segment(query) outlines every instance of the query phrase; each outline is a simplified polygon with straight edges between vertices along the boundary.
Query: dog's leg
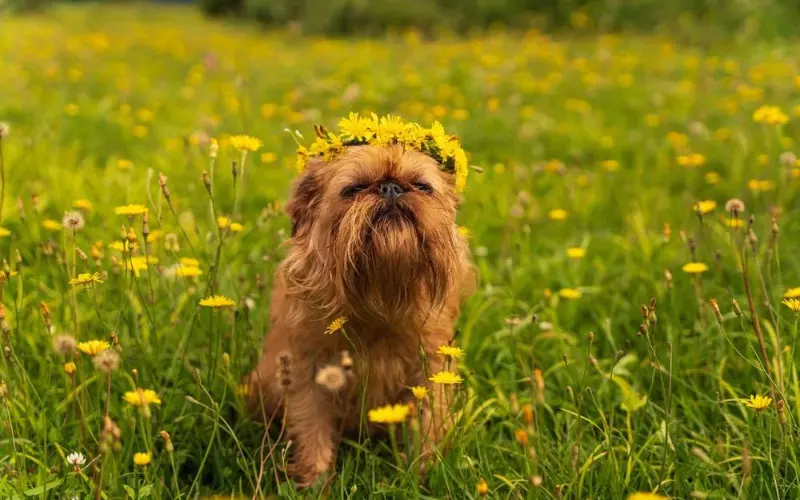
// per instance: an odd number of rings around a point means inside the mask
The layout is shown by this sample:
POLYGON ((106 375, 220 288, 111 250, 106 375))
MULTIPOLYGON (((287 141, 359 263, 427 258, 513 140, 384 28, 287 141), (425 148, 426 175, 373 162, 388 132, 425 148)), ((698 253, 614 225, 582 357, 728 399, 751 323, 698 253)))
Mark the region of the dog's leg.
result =
POLYGON ((329 470, 335 461, 336 447, 340 439, 339 432, 335 420, 335 416, 329 404, 314 385, 307 387, 298 387, 289 398, 287 404, 287 419, 289 435, 293 442, 294 451, 293 460, 289 472, 298 482, 303 487, 311 485, 322 474, 329 470))

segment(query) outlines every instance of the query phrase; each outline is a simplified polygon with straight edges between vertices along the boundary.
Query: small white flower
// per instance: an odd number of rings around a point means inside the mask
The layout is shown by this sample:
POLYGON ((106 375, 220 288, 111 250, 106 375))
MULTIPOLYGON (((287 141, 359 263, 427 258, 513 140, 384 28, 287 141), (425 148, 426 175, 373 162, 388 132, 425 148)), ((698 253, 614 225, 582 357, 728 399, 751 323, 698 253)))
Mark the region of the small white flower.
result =
POLYGON ((83 466, 86 462, 86 458, 82 453, 78 452, 73 452, 66 457, 67 463, 76 467, 83 466))

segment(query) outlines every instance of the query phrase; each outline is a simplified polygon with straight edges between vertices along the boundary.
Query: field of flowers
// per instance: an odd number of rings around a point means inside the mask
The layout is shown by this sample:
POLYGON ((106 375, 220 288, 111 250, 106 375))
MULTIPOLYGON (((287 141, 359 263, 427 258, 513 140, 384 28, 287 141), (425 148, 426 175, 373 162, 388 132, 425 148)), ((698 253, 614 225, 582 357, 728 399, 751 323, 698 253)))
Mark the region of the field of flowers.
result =
POLYGON ((800 291, 800 162, 796 157, 800 111, 800 51, 795 43, 683 46, 669 39, 635 35, 555 37, 537 33, 500 33, 430 42, 412 31, 377 40, 315 39, 208 21, 184 9, 82 6, 0 21, 0 300, 0 498, 77 498, 316 497, 324 492, 336 498, 799 498, 800 385, 796 344, 800 291), (292 447, 243 414, 249 388, 240 381, 253 368, 267 324, 270 284, 290 227, 282 210, 295 169, 295 130, 309 139, 317 122, 332 128, 349 111, 394 113, 427 126, 437 120, 458 135, 475 170, 469 176, 459 219, 481 276, 478 291, 464 306, 455 344, 460 347, 457 424, 452 446, 422 478, 381 439, 343 443, 335 474, 327 484, 299 491, 282 473, 292 447))

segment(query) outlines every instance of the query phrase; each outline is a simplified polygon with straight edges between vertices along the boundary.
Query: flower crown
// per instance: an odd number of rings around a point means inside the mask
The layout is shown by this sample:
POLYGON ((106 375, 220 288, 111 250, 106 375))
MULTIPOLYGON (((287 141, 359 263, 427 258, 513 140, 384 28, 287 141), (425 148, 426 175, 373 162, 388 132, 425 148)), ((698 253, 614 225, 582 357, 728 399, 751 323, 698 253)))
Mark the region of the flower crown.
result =
POLYGON ((330 161, 343 153, 345 146, 370 145, 382 146, 396 144, 422 152, 438 162, 442 171, 455 174, 455 188, 457 192, 463 191, 468 173, 468 164, 466 155, 456 137, 445 133, 443 126, 438 122, 434 122, 429 129, 412 122, 404 122, 401 118, 391 115, 380 117, 373 113, 368 118, 355 113, 350 113, 348 117, 341 119, 338 124, 339 136, 318 125, 314 126, 316 137, 314 142, 309 148, 299 144, 297 151, 297 170, 302 172, 311 158, 323 157, 325 161, 330 161))

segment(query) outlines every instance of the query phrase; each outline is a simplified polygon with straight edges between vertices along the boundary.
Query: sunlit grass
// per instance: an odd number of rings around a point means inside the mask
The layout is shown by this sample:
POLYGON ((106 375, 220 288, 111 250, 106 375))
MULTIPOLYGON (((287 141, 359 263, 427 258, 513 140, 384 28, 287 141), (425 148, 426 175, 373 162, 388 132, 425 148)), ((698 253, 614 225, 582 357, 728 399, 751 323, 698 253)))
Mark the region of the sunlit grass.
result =
MULTIPOLYGON (((797 420, 800 391, 796 361, 798 261, 797 200, 800 166, 795 155, 800 98, 797 46, 681 47, 667 39, 632 35, 554 39, 534 32, 428 42, 412 32, 381 40, 313 40, 202 20, 191 10, 93 7, 61 8, 50 16, 0 20, 0 128, 5 185, 0 223, 0 337, 4 354, 0 369, 0 496, 50 498, 125 497, 185 498, 200 494, 298 494, 282 477, 290 449, 259 425, 242 416, 249 388, 241 383, 257 359, 266 327, 271 279, 290 228, 281 208, 296 169, 294 130, 311 139, 316 122, 331 127, 350 112, 396 113, 427 126, 437 119, 460 138, 472 164, 484 170, 469 176, 459 220, 481 275, 479 291, 464 305, 456 342, 465 354, 441 379, 454 380, 459 412, 452 446, 420 480, 417 464, 406 464, 385 440, 343 443, 330 489, 332 497, 473 497, 486 493, 502 498, 624 498, 635 491, 680 498, 797 498, 797 420)), ((403 408, 380 415, 387 421, 404 420, 403 408)))

